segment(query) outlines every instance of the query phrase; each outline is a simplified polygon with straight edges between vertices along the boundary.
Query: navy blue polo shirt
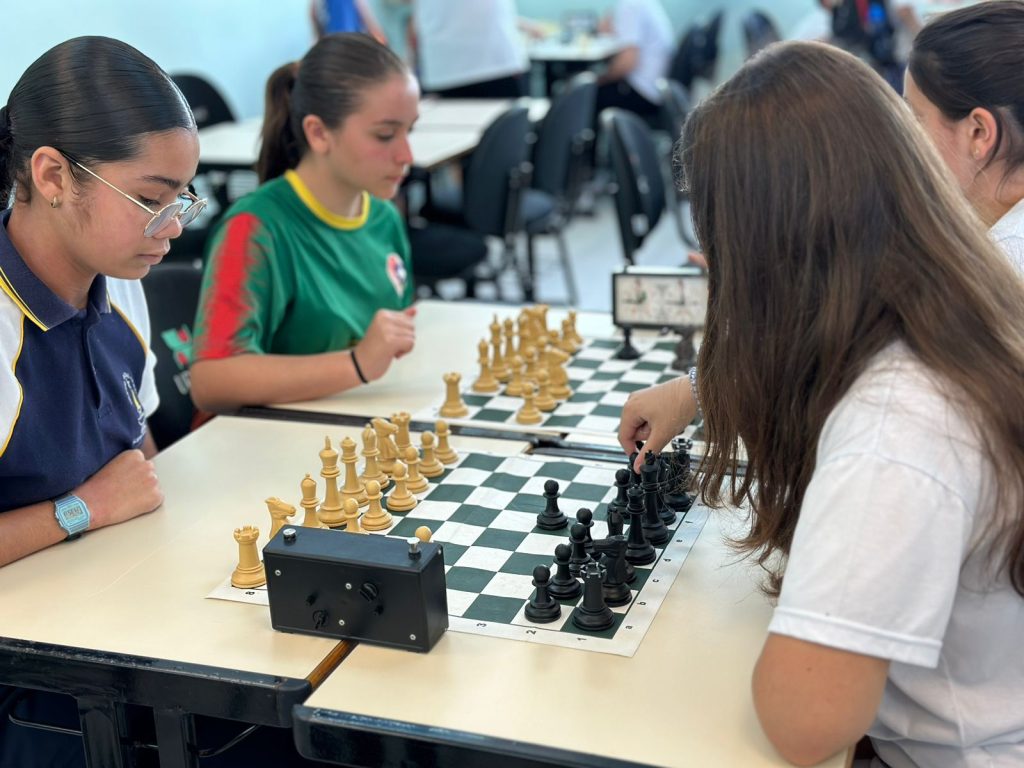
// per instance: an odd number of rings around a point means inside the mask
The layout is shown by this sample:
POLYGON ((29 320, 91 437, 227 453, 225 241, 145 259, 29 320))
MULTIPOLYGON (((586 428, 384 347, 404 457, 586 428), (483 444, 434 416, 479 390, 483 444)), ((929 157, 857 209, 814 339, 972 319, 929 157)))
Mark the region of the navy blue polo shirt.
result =
POLYGON ((6 234, 10 211, 0 213, 0 512, 50 499, 71 491, 124 450, 141 447, 146 431, 146 405, 155 409, 151 367, 147 365, 148 317, 136 322, 129 314, 139 314, 140 303, 126 299, 124 303, 134 305, 130 313, 111 300, 114 289, 142 292, 136 281, 113 281, 98 275, 90 290, 86 309, 78 310, 54 294, 26 265, 6 234))

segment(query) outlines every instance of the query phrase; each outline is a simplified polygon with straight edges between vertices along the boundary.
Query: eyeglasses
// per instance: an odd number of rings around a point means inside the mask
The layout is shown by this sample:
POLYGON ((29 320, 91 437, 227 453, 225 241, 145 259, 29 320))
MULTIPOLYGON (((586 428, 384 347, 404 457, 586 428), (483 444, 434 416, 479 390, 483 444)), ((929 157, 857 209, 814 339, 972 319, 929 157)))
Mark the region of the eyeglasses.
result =
POLYGON ((192 223, 207 206, 207 200, 198 198, 189 190, 185 190, 178 198, 185 197, 185 201, 180 199, 165 206, 158 211, 154 211, 146 205, 120 189, 74 159, 67 158, 79 168, 120 194, 139 207, 151 214, 151 218, 144 231, 145 237, 152 237, 161 231, 174 219, 178 220, 182 228, 192 223))

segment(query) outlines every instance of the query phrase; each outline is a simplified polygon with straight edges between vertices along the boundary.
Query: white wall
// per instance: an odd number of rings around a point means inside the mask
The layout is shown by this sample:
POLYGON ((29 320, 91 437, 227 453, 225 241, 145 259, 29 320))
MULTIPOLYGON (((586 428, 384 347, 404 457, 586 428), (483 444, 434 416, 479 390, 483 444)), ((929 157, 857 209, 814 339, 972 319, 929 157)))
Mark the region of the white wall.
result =
POLYGON ((263 90, 268 75, 282 63, 300 58, 314 41, 308 14, 308 0, 179 0, 164 5, 115 0, 0 0, 0 104, 6 103, 7 96, 25 69, 40 55, 58 42, 80 35, 104 35, 118 38, 140 49, 169 73, 199 73, 215 83, 239 117, 262 114, 263 90))

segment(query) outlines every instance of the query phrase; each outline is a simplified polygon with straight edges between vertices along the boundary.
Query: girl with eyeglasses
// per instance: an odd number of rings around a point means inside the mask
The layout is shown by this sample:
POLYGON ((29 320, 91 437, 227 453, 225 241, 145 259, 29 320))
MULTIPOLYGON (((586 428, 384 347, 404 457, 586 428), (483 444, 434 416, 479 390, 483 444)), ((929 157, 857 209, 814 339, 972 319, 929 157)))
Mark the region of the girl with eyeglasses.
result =
POLYGON ((193 401, 204 411, 226 411, 240 406, 316 399, 347 390, 383 376, 393 361, 411 350, 415 340, 412 271, 404 223, 389 199, 394 197, 412 161, 408 135, 418 115, 418 85, 406 66, 395 54, 366 35, 350 33, 325 36, 296 64, 283 65, 269 78, 258 170, 262 186, 236 203, 218 224, 208 244, 206 272, 195 327, 191 377, 193 401))
MULTIPOLYGON (((145 421, 157 406, 146 304, 139 280, 168 252, 169 242, 205 205, 186 190, 199 161, 196 128, 189 106, 166 74, 152 61, 124 43, 101 37, 80 37, 48 50, 25 71, 0 110, 0 201, 10 206, 0 214, 0 566, 67 539, 153 511, 163 500, 150 458, 156 451, 145 421)), ((8 725, 7 710, 19 693, 0 686, 0 765, 74 765, 82 762, 81 739, 8 725)), ((32 693, 19 704, 19 714, 31 717, 48 695, 32 693)), ((78 722, 72 701, 72 728, 78 722)))
POLYGON ((750 524, 735 544, 767 572, 766 592, 778 600, 753 677, 753 701, 765 733, 785 759, 808 766, 855 745, 866 732, 886 767, 1019 766, 1024 760, 1024 440, 1024 286, 969 207, 912 113, 880 77, 851 55, 820 44, 792 43, 768 47, 691 113, 679 145, 696 231, 708 262, 709 304, 697 375, 634 393, 624 405, 618 438, 627 451, 638 439, 657 452, 695 415, 698 394, 709 446, 699 474, 699 491, 710 504, 746 505, 750 524), (740 472, 740 446, 749 460, 740 472))
POLYGON ((914 41, 903 89, 906 99, 989 232, 1020 274, 1024 276, 1024 77, 1024 3, 1019 0, 994 0, 940 15, 924 27, 914 41))

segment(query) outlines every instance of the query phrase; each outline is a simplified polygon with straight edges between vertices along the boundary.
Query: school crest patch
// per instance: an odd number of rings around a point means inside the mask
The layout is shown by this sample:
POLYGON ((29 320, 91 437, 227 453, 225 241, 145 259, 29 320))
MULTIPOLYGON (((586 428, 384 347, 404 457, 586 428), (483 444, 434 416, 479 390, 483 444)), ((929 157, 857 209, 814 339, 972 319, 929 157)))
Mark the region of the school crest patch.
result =
POLYGON ((386 267, 388 277, 396 291, 397 295, 400 297, 404 296, 408 280, 408 274, 403 259, 396 253, 390 253, 387 258, 386 267))

